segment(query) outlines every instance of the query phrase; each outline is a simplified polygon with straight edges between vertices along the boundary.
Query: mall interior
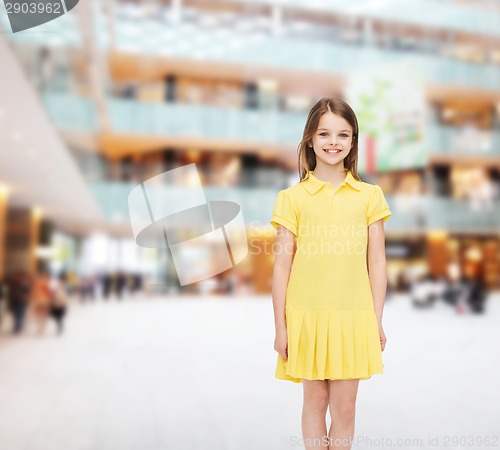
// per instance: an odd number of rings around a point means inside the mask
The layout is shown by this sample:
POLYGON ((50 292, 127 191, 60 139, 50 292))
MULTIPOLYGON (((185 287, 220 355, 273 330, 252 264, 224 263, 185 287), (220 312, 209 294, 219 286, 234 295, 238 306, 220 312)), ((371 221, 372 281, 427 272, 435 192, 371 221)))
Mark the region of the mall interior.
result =
MULTIPOLYGON (((142 274, 149 285, 175 286, 175 270, 170 279, 160 249, 138 247, 130 230, 127 195, 135 185, 169 169, 195 162, 208 198, 232 198, 241 205, 249 240, 254 249, 268 248, 276 233, 268 223, 277 191, 298 182, 297 148, 309 108, 322 96, 336 96, 349 102, 357 112, 360 125, 359 173, 364 181, 381 185, 394 215, 385 225, 389 283, 398 289, 400 279, 413 280, 422 273, 443 276, 454 263, 463 274, 481 273, 490 289, 500 287, 498 190, 500 185, 500 54, 494 21, 488 14, 488 2, 475 2, 473 7, 446 2, 430 2, 444 14, 429 24, 425 13, 398 12, 387 18, 375 8, 350 7, 344 14, 330 2, 261 2, 175 0, 163 2, 91 2, 37 30, 2 34, 4 91, 1 108, 2 145, 0 237, 0 276, 22 266, 32 274, 43 267, 70 273, 75 279, 108 271, 142 274), (445 17, 446 8, 469 8, 469 14, 490 27, 475 28, 459 14, 445 17), (398 89, 414 92, 405 102, 396 102, 398 89), (379 81, 393 83, 384 95, 375 89, 379 81), (388 113, 375 110, 376 102, 386 102, 388 113), (372 102, 361 107, 360 96, 369 95, 372 102)), ((197 283, 184 289, 197 293, 230 286, 248 293, 269 294, 273 260, 272 251, 250 251, 248 257, 207 284, 197 283)))
MULTIPOLYGON (((21 270, 34 278, 46 270, 53 278, 64 273, 66 287, 76 304, 88 297, 106 298, 112 289, 126 297, 138 290, 161 301, 181 298, 264 298, 270 302, 276 231, 269 223, 277 192, 299 182, 297 151, 309 109, 322 97, 339 97, 354 107, 360 126, 358 173, 363 181, 381 186, 393 214, 385 224, 388 293, 405 299, 422 280, 479 280, 493 296, 500 288, 500 6, 496 0, 410 0, 397 4, 393 1, 259 0, 82 0, 75 8, 53 21, 13 34, 7 14, 1 13, 0 53, 2 61, 0 92, 0 281, 21 270), (240 205, 249 245, 248 255, 229 269, 193 284, 181 285, 171 258, 164 248, 138 246, 130 223, 129 194, 136 186, 160 174, 195 162, 207 200, 230 200, 240 205)), ((209 265, 205 247, 193 245, 190 254, 209 265)), ((0 301, 3 312, 2 334, 6 337, 10 325, 7 305, 0 301)), ((429 297, 414 302, 428 303, 429 297)))

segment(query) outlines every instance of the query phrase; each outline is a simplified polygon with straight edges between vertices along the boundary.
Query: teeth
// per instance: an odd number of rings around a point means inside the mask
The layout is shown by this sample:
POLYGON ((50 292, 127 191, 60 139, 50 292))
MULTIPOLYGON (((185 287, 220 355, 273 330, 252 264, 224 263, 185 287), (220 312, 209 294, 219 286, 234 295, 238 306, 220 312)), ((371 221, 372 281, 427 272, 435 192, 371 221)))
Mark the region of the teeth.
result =
POLYGON ((331 153, 340 153, 340 150, 325 150, 326 152, 331 153))

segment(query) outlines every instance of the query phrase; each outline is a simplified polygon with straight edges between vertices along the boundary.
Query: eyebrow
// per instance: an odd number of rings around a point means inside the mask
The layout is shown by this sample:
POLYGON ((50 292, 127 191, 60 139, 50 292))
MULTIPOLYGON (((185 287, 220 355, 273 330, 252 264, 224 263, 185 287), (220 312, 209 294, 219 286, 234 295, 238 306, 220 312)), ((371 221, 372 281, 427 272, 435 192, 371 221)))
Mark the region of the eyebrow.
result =
MULTIPOLYGON (((329 131, 329 129, 325 128, 318 128, 318 132, 320 130, 324 130, 329 131)), ((351 132, 351 130, 345 129, 341 130, 338 131, 344 131, 351 132)))

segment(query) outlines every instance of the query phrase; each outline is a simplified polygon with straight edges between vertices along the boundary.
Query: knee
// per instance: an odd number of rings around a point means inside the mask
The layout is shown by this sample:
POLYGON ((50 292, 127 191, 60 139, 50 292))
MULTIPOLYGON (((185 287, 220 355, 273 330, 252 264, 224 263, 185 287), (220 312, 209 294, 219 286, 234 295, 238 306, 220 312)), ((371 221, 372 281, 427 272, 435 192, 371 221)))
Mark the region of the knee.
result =
POLYGON ((320 410, 324 410, 325 412, 328 407, 329 399, 329 392, 327 387, 318 387, 315 389, 311 389, 304 398, 304 402, 311 406, 316 408, 320 410))
POLYGON ((346 422, 354 420, 355 414, 355 403, 348 401, 344 401, 346 402, 341 402, 337 404, 331 405, 330 409, 331 411, 332 420, 339 420, 343 422, 346 422))

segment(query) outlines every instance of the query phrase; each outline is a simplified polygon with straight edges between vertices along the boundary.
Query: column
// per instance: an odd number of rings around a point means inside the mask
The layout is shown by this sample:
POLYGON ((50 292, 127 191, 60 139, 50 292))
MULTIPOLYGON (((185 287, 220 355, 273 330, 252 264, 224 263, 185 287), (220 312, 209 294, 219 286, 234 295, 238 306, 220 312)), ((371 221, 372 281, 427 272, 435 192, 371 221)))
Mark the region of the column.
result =
POLYGON ((426 239, 427 241, 427 259, 429 271, 432 275, 439 276, 445 275, 447 272, 449 260, 448 259, 448 234, 444 231, 430 231, 427 235, 426 239))
POLYGON ((272 30, 272 34, 276 36, 281 36, 283 33, 283 20, 282 7, 278 5, 273 5, 272 8, 272 16, 271 14, 272 24, 271 26, 272 30))
POLYGON ((375 39, 373 29, 373 22, 372 20, 368 18, 364 18, 363 21, 363 39, 366 46, 374 46, 375 42, 375 39))
POLYGON ((40 225, 42 216, 42 212, 40 208, 35 207, 31 211, 30 217, 29 240, 29 264, 28 271, 31 276, 35 276, 37 273, 37 256, 36 252, 39 245, 40 235, 40 225))
POLYGON ((176 24, 180 22, 182 18, 182 0, 172 0, 171 5, 171 14, 170 19, 171 17, 171 23, 176 24))
POLYGON ((8 195, 8 190, 7 186, 0 184, 0 280, 4 279, 5 273, 5 265, 6 243, 6 218, 8 195))

